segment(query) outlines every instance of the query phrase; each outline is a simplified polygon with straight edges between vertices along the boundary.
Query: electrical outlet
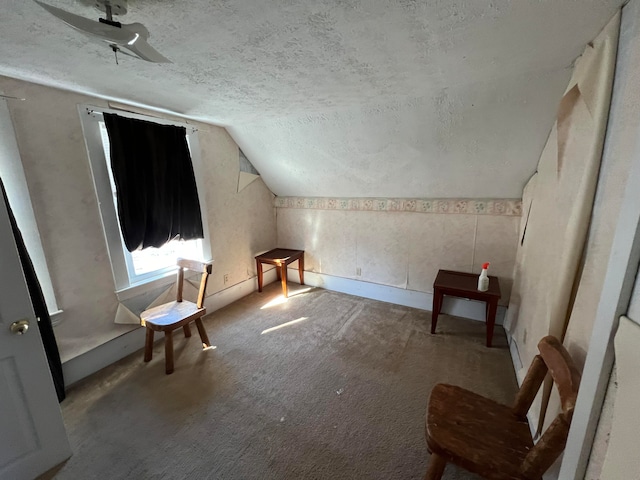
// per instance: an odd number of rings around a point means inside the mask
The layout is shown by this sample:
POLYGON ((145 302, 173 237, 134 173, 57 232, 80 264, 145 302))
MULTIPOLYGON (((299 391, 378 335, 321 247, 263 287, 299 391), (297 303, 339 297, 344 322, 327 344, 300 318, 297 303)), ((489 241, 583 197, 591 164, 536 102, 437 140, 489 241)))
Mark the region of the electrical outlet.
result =
POLYGON ((224 274, 223 279, 225 285, 227 284, 229 280, 228 276, 230 275, 228 274, 224 274))
POLYGON ((361 276, 361 269, 362 268, 358 267, 356 269, 356 274, 357 276, 361 276))

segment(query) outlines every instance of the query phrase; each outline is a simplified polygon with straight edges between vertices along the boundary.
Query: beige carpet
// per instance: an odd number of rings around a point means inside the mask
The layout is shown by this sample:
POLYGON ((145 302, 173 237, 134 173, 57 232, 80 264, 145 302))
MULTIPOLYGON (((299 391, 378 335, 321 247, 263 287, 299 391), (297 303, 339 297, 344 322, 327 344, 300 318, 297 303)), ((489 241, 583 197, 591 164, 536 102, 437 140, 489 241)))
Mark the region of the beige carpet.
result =
MULTIPOLYGON (((176 337, 176 371, 170 376, 164 374, 163 342, 156 343, 152 362, 144 364, 141 350, 72 387, 62 408, 74 454, 54 475, 60 479, 181 479, 423 479, 428 455, 424 438, 424 415, 428 393, 436 382, 450 382, 510 404, 517 387, 503 330, 497 327, 493 349, 484 348, 485 329, 483 323, 441 315, 437 336, 429 335, 430 312, 374 301, 320 289, 292 285, 293 296, 284 304, 277 284, 271 284, 261 294, 256 292, 206 318, 205 325, 215 349, 201 350, 197 333, 188 339, 176 337)), ((475 478, 448 465, 444 479, 475 478)))

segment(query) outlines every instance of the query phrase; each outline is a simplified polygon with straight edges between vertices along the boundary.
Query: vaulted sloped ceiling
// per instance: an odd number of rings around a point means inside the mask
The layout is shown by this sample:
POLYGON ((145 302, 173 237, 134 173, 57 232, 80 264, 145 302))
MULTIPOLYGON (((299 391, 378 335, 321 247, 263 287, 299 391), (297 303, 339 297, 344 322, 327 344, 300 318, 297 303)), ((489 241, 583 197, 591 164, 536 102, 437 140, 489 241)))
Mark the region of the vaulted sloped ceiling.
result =
MULTIPOLYGON (((263 0, 193 0, 182 2, 155 0, 131 0, 123 23, 143 22, 151 33, 150 44, 175 63, 158 65, 123 56, 117 66, 108 47, 94 42, 55 19, 31 0, 4 0, 0 15, 0 74, 122 101, 154 107, 225 126, 276 195, 367 197, 520 197, 525 183, 534 170, 554 117, 556 106, 570 76, 573 61, 615 12, 624 0, 263 0)), ((48 0, 49 4, 96 20, 100 13, 86 0, 48 0)))

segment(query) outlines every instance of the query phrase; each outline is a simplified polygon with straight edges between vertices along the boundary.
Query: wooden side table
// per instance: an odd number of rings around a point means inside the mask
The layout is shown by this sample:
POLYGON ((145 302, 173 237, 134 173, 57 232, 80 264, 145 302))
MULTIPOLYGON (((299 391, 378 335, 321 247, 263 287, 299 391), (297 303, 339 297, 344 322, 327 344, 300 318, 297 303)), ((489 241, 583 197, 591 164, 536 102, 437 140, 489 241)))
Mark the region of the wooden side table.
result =
POLYGON ((493 276, 489 276, 489 289, 483 293, 477 289, 478 278, 477 274, 468 273, 445 270, 439 270, 433 285, 434 289, 434 296, 433 300, 431 334, 435 334, 438 316, 440 312, 444 295, 448 295, 482 301, 486 302, 486 346, 491 348, 498 302, 501 296, 499 281, 497 277, 493 276))
POLYGON ((297 260, 300 280, 300 284, 304 285, 304 250, 281 249, 277 248, 262 254, 255 257, 258 275, 258 280, 259 292, 262 292, 263 284, 263 271, 262 264, 268 264, 275 265, 278 278, 282 284, 283 294, 286 299, 288 297, 287 278, 287 265, 297 260))

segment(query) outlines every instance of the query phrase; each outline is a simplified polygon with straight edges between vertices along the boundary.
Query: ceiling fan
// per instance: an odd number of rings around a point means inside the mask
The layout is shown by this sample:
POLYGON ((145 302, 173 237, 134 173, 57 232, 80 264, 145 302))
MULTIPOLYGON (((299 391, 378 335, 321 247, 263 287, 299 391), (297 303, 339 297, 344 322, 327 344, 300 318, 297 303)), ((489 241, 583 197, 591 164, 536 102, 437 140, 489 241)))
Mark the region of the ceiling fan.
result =
POLYGON ((116 55, 116 62, 118 52, 139 58, 146 61, 157 63, 172 63, 147 43, 149 32, 145 26, 139 23, 124 24, 113 20, 113 15, 126 14, 127 10, 127 0, 96 0, 92 1, 100 10, 104 9, 106 13, 106 18, 100 18, 96 21, 74 14, 42 2, 38 0, 33 0, 50 13, 81 32, 105 42, 109 45, 116 55), (126 53, 120 49, 129 50, 133 55, 126 53))

